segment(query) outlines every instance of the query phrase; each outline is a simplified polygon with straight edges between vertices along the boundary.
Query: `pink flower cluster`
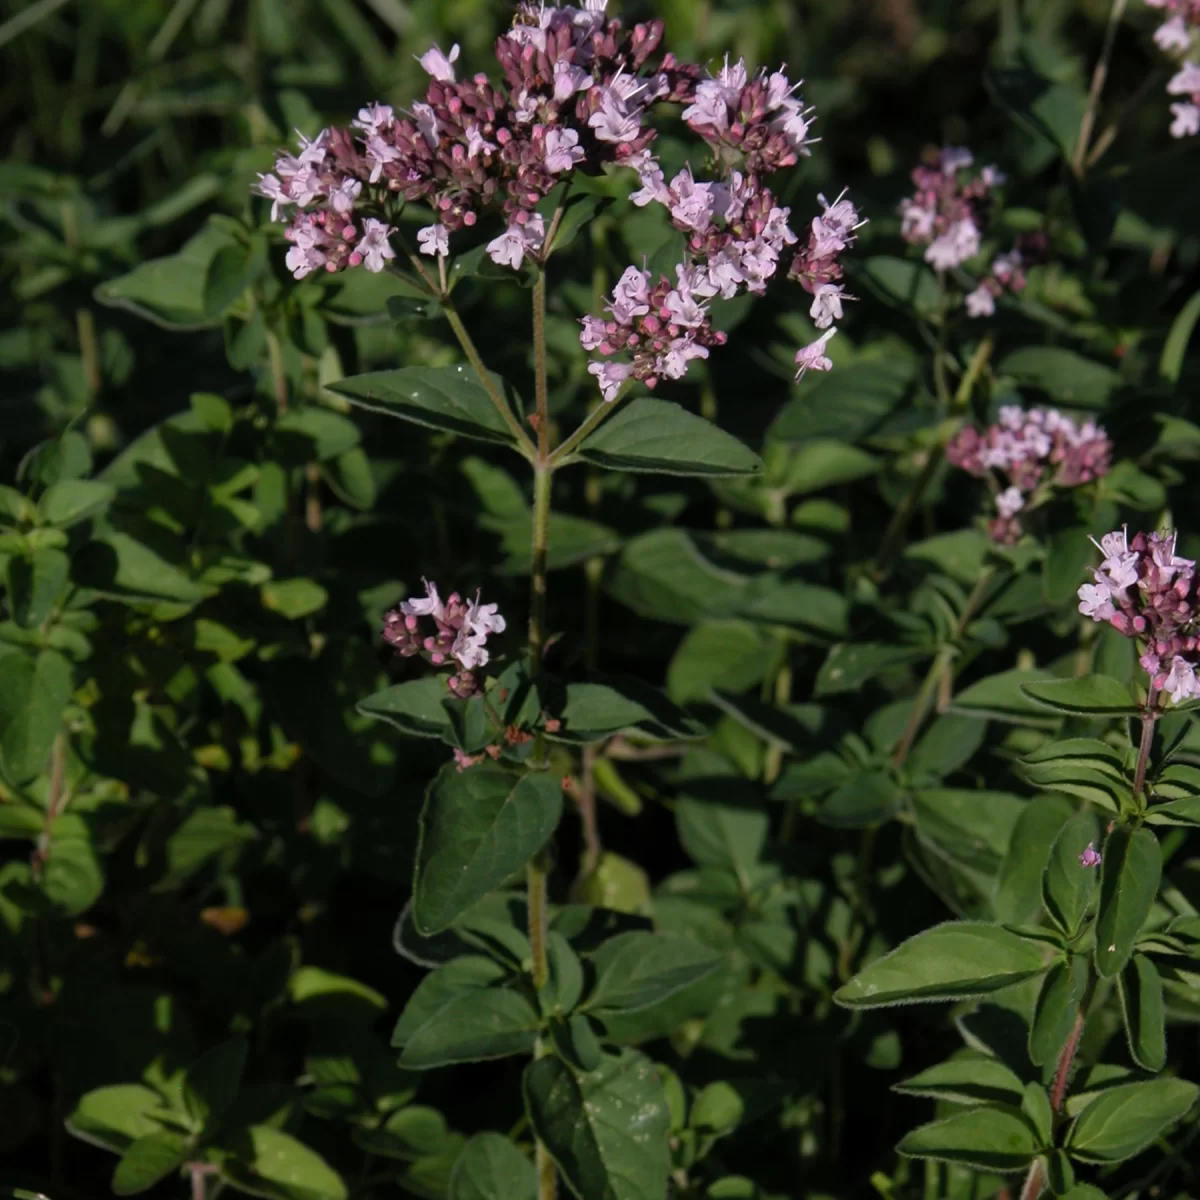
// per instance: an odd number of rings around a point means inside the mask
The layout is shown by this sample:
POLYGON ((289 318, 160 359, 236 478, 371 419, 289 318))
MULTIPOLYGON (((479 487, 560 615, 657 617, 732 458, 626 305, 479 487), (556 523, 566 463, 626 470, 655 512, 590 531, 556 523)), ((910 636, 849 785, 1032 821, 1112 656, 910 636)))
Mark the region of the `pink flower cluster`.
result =
POLYGON ((527 256, 540 256, 547 230, 535 206, 574 168, 599 171, 606 163, 641 163, 655 134, 644 118, 647 106, 658 100, 687 101, 700 69, 680 67, 670 54, 652 62, 662 38, 661 20, 625 28, 605 15, 606 0, 585 0, 582 7, 523 3, 513 28, 496 41, 496 55, 506 81, 495 87, 483 73, 461 82, 457 78, 458 46, 446 54, 435 46, 418 60, 432 78, 424 98, 405 112, 377 102, 363 107, 349 129, 323 130, 295 156, 281 155, 273 173, 261 176, 256 191, 272 200, 272 220, 295 208, 287 236, 293 245, 287 262, 298 278, 320 267, 331 272, 359 264, 377 272, 394 253, 387 239, 395 232, 387 222, 405 201, 425 203, 433 210, 435 221, 417 234, 420 252, 433 256, 449 255, 449 236, 490 212, 500 212, 508 227, 487 246, 494 261, 516 267, 527 256))
POLYGON ((1027 507, 1029 497, 1043 485, 1067 488, 1087 483, 1108 473, 1113 447, 1104 429, 1090 420, 1081 424, 1053 409, 1001 407, 998 421, 981 432, 972 427, 963 428, 946 447, 947 462, 978 477, 987 478, 993 483, 997 516, 989 522, 989 534, 1000 544, 1014 544, 1024 532, 1017 514, 1027 507))
POLYGON ((928 153, 926 162, 914 169, 911 176, 916 191, 901 204, 902 235, 908 243, 926 247, 924 259, 938 271, 947 271, 960 266, 980 252, 982 234, 994 189, 1006 180, 995 167, 985 167, 978 174, 969 172, 975 159, 967 148, 948 147, 928 153))
POLYGON ((1125 529, 1104 535, 1096 546, 1105 557, 1099 568, 1091 568, 1095 582, 1079 588, 1080 612, 1098 622, 1107 623, 1125 636, 1141 640, 1143 651, 1139 661, 1151 678, 1152 689, 1166 692, 1176 704, 1199 697, 1200 637, 1195 633, 1200 610, 1195 573, 1195 562, 1176 555, 1176 533, 1137 534, 1130 544, 1125 529))
POLYGON ((468 698, 478 689, 474 672, 487 664, 490 656, 485 644, 492 633, 503 633, 507 625, 496 604, 480 605, 478 593, 474 601, 466 602, 455 592, 443 603, 435 585, 425 581, 426 598, 405 601, 385 615, 382 637, 404 657, 420 655, 437 667, 452 661, 460 669, 448 681, 449 691, 461 698, 468 698), (431 620, 434 631, 430 634, 422 624, 423 619, 431 620))
MULTIPOLYGON (((1154 34, 1155 43, 1166 53, 1187 54, 1192 48, 1192 33, 1200 24, 1200 0, 1145 0, 1148 7, 1164 10, 1165 19, 1154 34)), ((1174 138, 1200 135, 1200 63, 1186 60, 1168 83, 1167 90, 1170 95, 1182 98, 1169 106, 1173 115, 1170 131, 1174 138)))
MULTIPOLYGON (((788 249, 800 240, 788 223, 790 209, 780 206, 763 178, 809 154, 811 115, 783 70, 750 78, 744 62, 726 63, 716 74, 696 82, 681 118, 711 146, 722 173, 716 180, 697 181, 689 165, 668 182, 659 164, 648 151, 627 162, 638 170, 641 186, 630 198, 641 207, 656 202, 667 209, 674 227, 687 234, 687 260, 676 268, 676 286, 664 277, 653 289, 647 274, 633 267, 626 271, 606 305, 609 318, 593 315, 583 318, 582 346, 601 355, 627 354, 628 360, 593 361, 588 370, 598 378, 604 400, 613 400, 626 380, 635 377, 653 388, 661 378, 681 378, 690 359, 707 358, 709 347, 725 340, 712 331, 707 301, 719 296, 728 300, 743 291, 762 295, 788 249), (648 291, 663 300, 658 308, 642 297, 648 291), (630 287, 635 289, 634 305, 647 311, 630 311, 630 287)), ((840 254, 852 244, 862 223, 853 204, 842 196, 830 204, 821 198, 823 213, 813 221, 808 242, 794 255, 788 272, 814 297, 810 313, 818 328, 829 332, 797 355, 800 376, 806 369, 829 370, 832 364, 823 352, 848 296, 841 285, 840 254)))
POLYGON ((706 277, 698 269, 679 266, 674 288, 665 276, 652 284, 650 273, 630 266, 619 280, 606 307, 608 318, 586 317, 580 343, 588 350, 610 355, 624 350, 632 355, 632 361, 592 361, 587 370, 597 377, 604 401, 613 401, 627 379, 638 378, 653 388, 660 378, 682 379, 692 358, 707 357, 709 346, 724 344, 725 334, 711 331, 708 310, 703 300, 712 296, 706 277))

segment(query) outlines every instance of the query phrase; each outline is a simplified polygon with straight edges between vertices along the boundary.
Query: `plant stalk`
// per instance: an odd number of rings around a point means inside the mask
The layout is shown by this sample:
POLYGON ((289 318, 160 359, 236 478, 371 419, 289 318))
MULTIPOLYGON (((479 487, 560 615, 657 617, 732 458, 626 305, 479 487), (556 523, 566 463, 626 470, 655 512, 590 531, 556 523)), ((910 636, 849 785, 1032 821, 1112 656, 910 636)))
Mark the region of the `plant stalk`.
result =
POLYGON ((551 456, 550 463, 556 469, 564 464, 570 455, 593 431, 613 414, 630 390, 630 385, 626 383, 612 401, 599 404, 572 434, 557 447, 551 456))
POLYGON ((1098 112, 1100 100, 1106 82, 1117 30, 1126 8, 1127 0, 1114 0, 1110 13, 1101 54, 1093 73, 1087 104, 1070 164, 1076 177, 1082 177, 1088 164, 1088 151, 1098 112))
MULTIPOLYGON (((1063 1111, 1071 1071, 1086 1021, 1085 1005, 1081 1005, 1070 1033, 1060 1053, 1055 1072, 1050 1098, 1052 1112, 1057 1119, 1063 1111)), ((1031 1164, 1020 1194, 1020 1200, 1037 1200, 1045 1188, 1046 1178, 1042 1159, 1038 1156, 1031 1164)))
POLYGON ((532 460, 535 453, 534 446, 509 405, 500 392, 488 371, 461 318, 448 296, 442 300, 442 309, 468 360, 490 400, 512 433, 523 456, 532 460))
POLYGON ((1155 728, 1160 712, 1157 705, 1158 689, 1151 683, 1142 717, 1142 729, 1134 780, 1132 797, 1135 807, 1139 806, 1145 789, 1145 783, 1155 728))
MULTIPOLYGON (((537 448, 534 462, 534 494, 532 522, 530 619, 528 636, 530 674, 536 681, 542 670, 547 633, 546 624, 547 563, 553 472, 549 452, 547 357, 545 335, 545 272, 542 268, 535 283, 533 301, 533 336, 537 448)), ((533 986, 538 991, 547 985, 550 976, 547 952, 549 851, 543 848, 527 865, 527 924, 531 950, 533 986)), ((538 1200, 555 1200, 557 1192, 556 1168, 542 1140, 535 1136, 535 1163, 538 1200)), ((533 768, 543 770, 546 764, 545 734, 539 729, 534 741, 533 768)), ((539 1057, 543 1051, 539 1038, 534 1054, 539 1057)), ((525 446, 531 444, 522 430, 525 446)))
POLYGON ((547 463, 549 456, 548 377, 545 332, 546 294, 546 275, 543 267, 538 273, 533 290, 533 343, 534 349, 536 426, 538 459, 540 463, 547 463))

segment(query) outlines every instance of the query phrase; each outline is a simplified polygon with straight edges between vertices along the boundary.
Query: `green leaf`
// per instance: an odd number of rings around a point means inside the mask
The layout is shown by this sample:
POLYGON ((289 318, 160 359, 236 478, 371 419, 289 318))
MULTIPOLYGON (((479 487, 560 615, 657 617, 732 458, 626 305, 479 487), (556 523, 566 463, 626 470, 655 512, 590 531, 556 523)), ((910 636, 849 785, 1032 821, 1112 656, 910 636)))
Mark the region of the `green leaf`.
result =
POLYGON ((524 1080, 525 1104, 531 1123, 574 1194, 582 1200, 663 1200, 670 1166, 668 1143, 670 1117, 665 1094, 651 1063, 639 1053, 627 1050, 618 1058, 608 1058, 594 1072, 578 1074, 559 1058, 550 1055, 534 1062, 526 1069, 524 1080))
POLYGON ((1177 384, 1181 375, 1186 352, 1197 323, 1200 319, 1200 290, 1192 295, 1174 319, 1160 357, 1159 372, 1161 378, 1172 385, 1177 384))
POLYGON ((116 490, 109 484, 97 481, 74 479, 60 481, 51 485, 41 497, 38 507, 40 519, 46 524, 62 528, 67 528, 102 512, 115 498, 116 490))
POLYGON ((289 411, 280 415, 275 425, 275 445, 285 465, 301 466, 313 461, 324 462, 337 457, 358 446, 362 440, 358 425, 348 417, 321 407, 311 405, 302 409, 289 411))
POLYGON ((537 1179, 534 1166, 507 1138, 495 1133, 480 1133, 471 1138, 458 1156, 450 1180, 448 1200, 535 1200, 537 1179))
POLYGON ((400 1067, 411 1070, 426 1070, 458 1063, 495 1059, 531 1053, 540 1025, 540 1016, 518 992, 497 987, 463 993, 452 998, 429 1020, 409 1036, 400 1059, 400 1067))
POLYGON ((754 475, 762 472, 762 460, 747 447, 706 419, 693 415, 674 403, 639 396, 587 437, 572 456, 604 469, 712 478, 754 475))
POLYGON ((325 606, 329 596, 324 588, 313 580, 305 578, 277 580, 263 585, 260 593, 263 606, 288 620, 297 620, 315 613, 325 606))
POLYGON ((1020 1104, 1024 1085, 1019 1076, 997 1058, 969 1049, 894 1086, 893 1090, 906 1094, 971 1105, 986 1103, 1020 1104))
POLYGON ((357 712, 389 723, 410 736, 450 738, 451 722, 444 701, 450 696, 444 678, 435 676, 393 685, 358 702, 357 712))
POLYGON ((898 812, 903 802, 903 794, 888 772, 876 770, 858 772, 831 793, 816 815, 821 823, 832 828, 861 829, 886 822, 898 812))
POLYGON ((861 266, 862 276, 872 290, 889 302, 911 310, 926 318, 935 314, 940 303, 941 291, 935 273, 924 264, 901 258, 877 255, 867 259, 861 266))
POLYGON ((1069 1133, 1066 1146, 1072 1157, 1079 1161, 1101 1165, 1123 1161, 1148 1148, 1167 1129, 1188 1113, 1200 1095, 1200 1086, 1178 1079, 1163 1078, 1105 1088, 1081 1111, 1069 1133))
POLYGON ((264 264, 262 253, 256 254, 254 247, 233 243, 220 248, 209 264, 204 278, 201 307, 204 314, 209 317, 220 317, 240 300, 245 290, 264 264))
POLYGON ((1105 978, 1115 978, 1129 960, 1138 937, 1155 901, 1162 870, 1162 854, 1157 838, 1148 828, 1132 830, 1127 826, 1116 826, 1109 835, 1103 847, 1099 909, 1095 929, 1096 946, 1095 953, 1097 970, 1105 978))
POLYGON ((510 429, 469 367, 460 364, 452 367, 410 367, 355 376, 329 385, 329 390, 343 396, 357 406, 435 429, 485 441, 509 444, 514 440, 510 429))
POLYGON ((1035 1005, 1029 1039, 1029 1052, 1031 1061, 1038 1065, 1044 1065, 1057 1059, 1071 1034, 1087 987, 1090 972, 1087 960, 1080 956, 1074 956, 1067 961, 1054 962, 1046 973, 1035 1005))
POLYGON ((70 560, 67 554, 57 548, 39 547, 29 557, 15 556, 9 559, 7 567, 8 598, 12 619, 22 628, 33 629, 42 625, 55 607, 62 599, 70 571, 70 560))
POLYGON ((799 395, 783 408, 768 431, 768 440, 797 441, 823 437, 855 442, 881 429, 912 395, 918 383, 915 360, 897 357, 894 361, 878 361, 855 363, 838 369, 810 384, 807 380, 799 395))
POLYGON ((221 1174, 238 1190, 270 1200, 348 1200, 349 1193, 341 1178, 320 1155, 292 1136, 268 1125, 253 1125, 235 1146, 236 1157, 224 1160, 221 1174))
POLYGON ((1097 843, 1100 837, 1097 820, 1091 812, 1083 811, 1072 817, 1060 831, 1051 850, 1043 878, 1042 891, 1046 912, 1069 939, 1078 933, 1095 893, 1097 874, 1096 870, 1082 867, 1079 860, 1088 845, 1097 843))
POLYGON ((1043 593, 1048 604, 1056 608, 1075 601, 1081 580, 1087 578, 1086 569, 1093 560, 1094 548, 1088 540, 1086 526, 1072 526, 1052 533, 1046 540, 1046 555, 1042 573, 1043 593))
POLYGON ((798 580, 766 579, 758 582, 754 588, 748 590, 738 611, 741 616, 768 623, 801 627, 831 638, 846 635, 848 606, 845 596, 833 589, 798 580))
POLYGON ((831 648, 817 675, 814 695, 821 696, 857 691, 869 680, 881 674, 912 664, 932 655, 933 650, 921 647, 895 646, 873 643, 841 644, 831 648))
POLYGON ((1044 673, 1017 669, 987 677, 970 685, 955 696, 946 710, 965 715, 1049 729, 1057 726, 1057 720, 1047 714, 1045 707, 1025 694, 1022 687, 1028 683, 1047 679, 1044 673))
POLYGON ((461 773, 448 764, 430 784, 422 814, 414 888, 413 918, 418 931, 426 935, 444 930, 471 905, 521 870, 556 830, 562 810, 562 791, 557 780, 545 772, 519 776, 486 762, 461 773))
POLYGON ((860 448, 838 440, 822 438, 807 440, 790 448, 783 485, 789 495, 802 495, 841 484, 849 483, 877 472, 880 468, 880 460, 860 448))
POLYGON ((667 691, 672 700, 681 704, 707 699, 711 689, 717 688, 738 694, 760 682, 766 675, 779 650, 777 640, 759 626, 742 620, 705 621, 690 629, 675 652, 667 672, 667 691))
POLYGON ((53 650, 42 650, 34 657, 21 653, 9 653, 0 657, 0 758, 7 773, 17 783, 27 782, 43 771, 62 723, 62 714, 73 692, 73 674, 71 664, 64 656, 53 650))
POLYGON ((75 561, 75 581, 100 591, 134 600, 169 601, 191 606, 206 598, 215 591, 196 582, 145 544, 125 533, 111 533, 93 539, 75 561))
POLYGON ((972 1167, 979 1170, 1009 1173, 1024 1170, 1037 1152, 1037 1134, 1031 1124, 1021 1113, 1005 1108, 982 1106, 956 1113, 947 1118, 917 1128, 904 1137, 896 1148, 905 1157, 928 1159, 972 1167))
POLYGON ((603 943, 589 958, 597 980, 582 1008, 601 1016, 610 1011, 634 1011, 654 1005, 715 972, 724 963, 724 956, 690 938, 656 933, 634 931, 617 935, 603 943))
POLYGON ((462 1136, 451 1131, 448 1127, 444 1116, 436 1110, 421 1105, 408 1105, 391 1113, 382 1125, 371 1128, 357 1128, 352 1133, 355 1143, 367 1152, 407 1162, 416 1162, 428 1157, 453 1152, 463 1144, 462 1136))
POLYGON ((1058 712, 1076 715, 1113 717, 1138 715, 1141 710, 1136 699, 1125 685, 1110 677, 1101 675, 1090 675, 1074 679, 1052 680, 1021 684, 1021 691, 1032 700, 1058 712))
POLYGON ((216 1046, 188 1067, 184 1076, 182 1088, 184 1105, 194 1122, 196 1130, 212 1129, 221 1120, 232 1105, 240 1087, 248 1053, 248 1043, 244 1036, 238 1035, 216 1046))
POLYGON ((220 325, 220 316, 207 311, 204 304, 205 286, 210 265, 221 249, 232 244, 230 234, 210 223, 187 242, 178 254, 141 263, 127 274, 99 285, 93 294, 99 303, 130 310, 139 316, 165 328, 178 329, 196 329, 220 325))
POLYGON ((1162 981, 1152 961, 1142 954, 1134 954, 1118 978, 1119 991, 1122 1014, 1131 1056, 1142 1069, 1154 1072, 1161 1071, 1166 1063, 1165 1017, 1162 981))
POLYGON ((1131 784, 1125 777, 1123 755, 1108 745, 1095 739, 1055 739, 1027 755, 1017 765, 1018 774, 1036 789, 1073 795, 1113 813, 1120 812, 1131 796, 1131 784))
POLYGON ((188 1143, 180 1133, 161 1129, 137 1138, 124 1152, 114 1171, 111 1184, 113 1193, 120 1196, 137 1194, 148 1190, 180 1167, 187 1157, 188 1143))
POLYGON ((871 1007, 912 1002, 957 999, 987 994, 1042 973, 1047 968, 1041 947, 999 926, 973 922, 949 922, 917 934, 886 955, 869 964, 835 993, 834 1000, 848 1008, 871 1007))
POLYGON ((1145 819, 1150 824, 1172 826, 1200 826, 1200 796, 1189 796, 1166 803, 1155 805, 1146 813, 1145 819))
POLYGON ((163 1127, 150 1114, 162 1108, 162 1100, 158 1093, 141 1084, 122 1084, 98 1088, 83 1094, 66 1120, 66 1128, 75 1136, 82 1140, 122 1154, 139 1138, 160 1131, 163 1127))
POLYGON ((550 701, 551 713, 561 721, 561 728, 552 735, 555 740, 580 744, 601 742, 619 733, 631 733, 656 740, 670 740, 702 737, 705 731, 703 726, 656 689, 636 679, 615 678, 605 682, 566 684, 565 702, 560 706, 550 701))
POLYGON ((358 980, 309 964, 296 969, 288 981, 287 989, 292 1003, 300 1016, 315 1022, 334 1021, 344 1024, 372 1024, 388 1005, 382 995, 358 980))
POLYGON ((1038 389, 1058 402, 1077 407, 1102 408, 1107 405, 1112 394, 1122 383, 1120 373, 1064 347, 1028 346, 1011 352, 998 364, 997 375, 1014 378, 1018 383, 1038 389))
POLYGON ((472 955, 464 955, 445 964, 423 978, 409 998, 393 1032, 391 1044, 395 1047, 404 1047, 417 1030, 435 1018, 453 1000, 490 987, 502 981, 507 974, 504 968, 489 958, 472 955))

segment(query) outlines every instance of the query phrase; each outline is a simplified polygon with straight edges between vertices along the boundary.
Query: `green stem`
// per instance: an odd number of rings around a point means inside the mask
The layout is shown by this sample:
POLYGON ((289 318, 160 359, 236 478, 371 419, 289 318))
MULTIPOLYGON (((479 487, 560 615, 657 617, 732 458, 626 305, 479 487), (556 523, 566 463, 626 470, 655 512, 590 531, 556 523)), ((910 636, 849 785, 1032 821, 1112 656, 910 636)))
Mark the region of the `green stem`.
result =
POLYGON ((573 433, 558 446, 550 457, 550 464, 553 469, 566 465, 570 456, 589 435, 613 414, 630 391, 630 386, 627 382, 611 402, 605 402, 596 407, 573 433))
POLYGON ((513 434, 521 454, 532 461, 535 454, 534 446, 489 373, 455 307, 448 296, 442 299, 442 310, 456 336, 464 353, 493 405, 513 434))
MULTIPOLYGON (((545 333, 545 272, 543 267, 534 285, 533 308, 533 336, 537 447, 534 462, 534 495, 532 520, 531 573, 531 596, 528 640, 531 676, 536 680, 542 671, 546 638, 546 574, 551 507, 553 467, 550 462, 549 439, 547 359, 545 333)), ((544 848, 527 866, 527 925, 531 951, 533 985, 538 991, 547 985, 550 973, 547 952, 548 905, 548 852, 544 848)), ((541 1138, 535 1138, 535 1160, 538 1200, 555 1200, 558 1188, 555 1166, 541 1138)), ((545 736, 540 729, 535 738, 533 760, 535 769, 546 767, 545 736)), ((534 1055, 543 1053, 540 1038, 534 1055)))
POLYGON ((536 426, 538 459, 539 463, 547 463, 549 455, 548 375, 545 330, 546 296, 546 275, 543 267, 538 273, 533 290, 533 341, 534 349, 536 426))
POLYGON ((80 307, 76 312, 76 326, 89 402, 94 402, 101 388, 102 380, 94 317, 90 308, 80 307))
POLYGON ((1135 808, 1139 807, 1145 788, 1146 776, 1156 723, 1160 715, 1160 711, 1157 706, 1158 690, 1151 683, 1142 717, 1142 729, 1132 795, 1135 808))
POLYGON ((288 385, 281 344, 277 335, 273 331, 268 331, 266 336, 270 368, 272 377, 278 415, 284 415, 288 410, 289 405, 288 396, 288 385))
POLYGON ((1128 0, 1114 0, 1110 13, 1101 54, 1093 73, 1087 107, 1082 120, 1071 163, 1072 170, 1077 177, 1082 177, 1088 163, 1088 151, 1098 112, 1101 97, 1106 81, 1117 31, 1128 0))
POLYGON ((994 568, 985 566, 957 622, 949 643, 939 650, 922 685, 892 759, 893 767, 902 767, 911 750, 928 710, 929 704, 945 671, 949 669, 959 651, 957 643, 961 638, 985 594, 994 574, 994 568))

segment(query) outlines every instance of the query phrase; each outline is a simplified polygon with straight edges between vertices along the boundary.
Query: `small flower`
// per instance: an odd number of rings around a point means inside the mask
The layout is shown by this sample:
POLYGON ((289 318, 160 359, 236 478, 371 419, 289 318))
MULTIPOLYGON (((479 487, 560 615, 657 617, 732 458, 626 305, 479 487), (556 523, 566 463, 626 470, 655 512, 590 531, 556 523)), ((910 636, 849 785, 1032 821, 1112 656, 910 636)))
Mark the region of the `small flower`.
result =
POLYGON ((390 126, 394 120, 394 111, 390 106, 378 103, 373 103, 359 110, 356 120, 351 123, 353 127, 361 129, 368 135, 376 134, 390 126))
POLYGON ((379 273, 384 269, 386 261, 395 257, 395 253, 388 241, 388 237, 393 231, 392 227, 379 220, 368 218, 363 221, 364 236, 355 248, 355 253, 361 256, 362 263, 370 272, 379 273))
POLYGON ((1158 28, 1153 36, 1155 42, 1162 51, 1180 50, 1187 51, 1190 47, 1190 35, 1186 24, 1182 16, 1176 15, 1165 22, 1158 28))
POLYGON ((545 168, 552 173, 559 173, 570 170, 584 158, 584 149, 580 147, 578 133, 571 129, 552 128, 546 133, 545 144, 546 151, 545 168))
POLYGON ((454 44, 448 56, 444 54, 436 44, 422 56, 414 56, 428 74, 436 80, 448 83, 454 83, 456 77, 453 65, 458 59, 460 52, 459 44, 454 44))
POLYGON ((837 332, 836 328, 829 328, 820 338, 800 349, 795 356, 795 362, 798 367, 796 377, 797 383, 808 370, 823 371, 830 371, 834 363, 825 355, 825 348, 828 342, 837 332))
POLYGON ((1025 507, 1025 498, 1020 489, 1014 486, 1010 486, 996 497, 996 508, 999 515, 1004 519, 1009 520, 1025 507))
POLYGON ((978 254, 980 247, 980 232, 974 221, 967 217, 956 222, 943 234, 933 240, 925 251, 925 260, 937 270, 941 271, 953 269, 978 254))
POLYGON ((501 265, 507 265, 515 269, 519 268, 526 254, 534 254, 541 249, 545 234, 544 221, 540 214, 532 213, 525 223, 513 222, 504 233, 488 243, 487 250, 493 261, 501 265))
POLYGON ((1080 601, 1079 609, 1081 613, 1098 621, 1104 621, 1115 614, 1116 610, 1113 601, 1112 593, 1106 585, 1101 582, 1093 584, 1084 584, 1077 590, 1080 601))
POLYGON ((1087 846, 1084 850, 1078 857, 1079 863, 1082 868, 1089 869, 1097 867, 1102 863, 1102 855, 1096 849, 1093 842, 1089 842, 1087 846))
POLYGON ((347 177, 329 189, 329 202, 334 211, 343 215, 348 215, 353 211, 354 205, 362 190, 362 182, 347 177))
POLYGON ((818 329, 830 328, 834 321, 841 320, 843 316, 842 301, 850 298, 839 284, 821 284, 816 289, 813 302, 810 308, 810 315, 818 329))
POLYGON ((426 590, 426 595, 424 599, 410 600, 403 601, 399 607, 401 613, 415 617, 432 616, 436 619, 441 620, 445 612, 445 607, 440 598, 436 585, 431 583, 427 580, 422 580, 426 590))
POLYGON ((477 764, 486 756, 482 754, 469 755, 459 748, 454 746, 453 751, 453 756, 457 771, 461 773, 477 764))
POLYGON ((1171 667, 1163 686, 1175 705, 1200 696, 1200 682, 1194 665, 1179 655, 1171 661, 1171 667))
POLYGON ((608 361, 609 362, 591 362, 587 371, 597 377, 603 400, 609 403, 615 399, 625 381, 632 375, 634 368, 632 364, 608 361))
POLYGON ((1172 102, 1169 107, 1174 118, 1170 127, 1171 136, 1177 138, 1196 136, 1200 133, 1200 106, 1190 102, 1172 102))
POLYGON ((697 358, 704 359, 709 356, 709 349, 688 337, 681 337, 671 341, 664 354, 660 356, 656 363, 659 373, 670 379, 681 379, 686 375, 688 363, 697 358))
POLYGON ((417 241, 420 252, 426 255, 444 257, 448 256, 449 251, 448 230, 439 223, 420 229, 417 234, 417 241))
POLYGON ((981 283, 977 288, 968 294, 965 299, 966 307, 968 315, 973 318, 990 317, 995 313, 995 298, 990 289, 981 283))

